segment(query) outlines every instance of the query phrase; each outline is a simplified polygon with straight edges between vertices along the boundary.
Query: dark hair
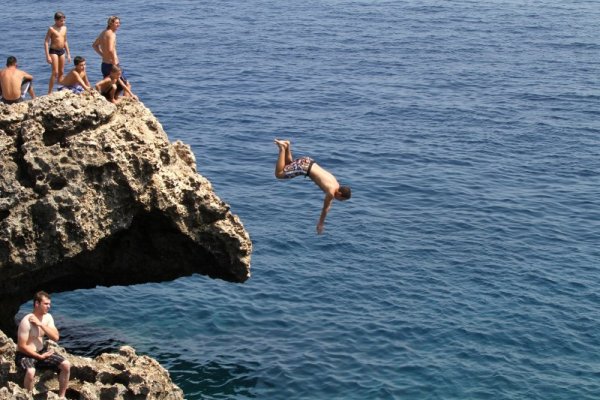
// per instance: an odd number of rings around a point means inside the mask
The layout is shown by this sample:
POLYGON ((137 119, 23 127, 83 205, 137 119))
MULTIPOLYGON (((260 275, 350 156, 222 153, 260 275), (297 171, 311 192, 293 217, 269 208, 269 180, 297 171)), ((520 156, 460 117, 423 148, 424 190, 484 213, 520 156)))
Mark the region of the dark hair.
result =
POLYGON ((110 72, 112 75, 112 73, 121 72, 121 68, 120 67, 116 65, 112 65, 110 72))
POLYGON ((15 65, 17 64, 17 60, 16 57, 12 56, 9 56, 7 59, 6 65, 7 67, 10 66, 15 65))
POLYGON ((82 62, 86 61, 85 60, 85 58, 81 56, 76 56, 74 59, 74 65, 76 66, 82 62))
POLYGON ((54 16, 54 20, 59 20, 65 18, 66 18, 65 14, 59 11, 57 12, 56 12, 54 16))
POLYGON ((345 200, 350 199, 351 197, 351 188, 348 186, 340 186, 338 190, 339 190, 341 197, 345 200))
POLYGON ((34 300, 33 298, 34 304, 34 306, 36 302, 38 303, 42 301, 44 297, 50 299, 50 295, 47 292, 43 291, 38 291, 34 296, 34 300))

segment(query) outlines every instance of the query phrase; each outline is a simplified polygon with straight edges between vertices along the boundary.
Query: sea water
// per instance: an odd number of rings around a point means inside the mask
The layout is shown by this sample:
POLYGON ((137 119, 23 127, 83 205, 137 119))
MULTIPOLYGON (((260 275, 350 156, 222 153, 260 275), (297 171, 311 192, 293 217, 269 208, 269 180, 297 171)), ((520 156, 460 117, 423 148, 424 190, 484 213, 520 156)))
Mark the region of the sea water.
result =
POLYGON ((171 139, 191 144, 201 173, 212 182, 217 193, 242 220, 254 243, 251 280, 239 285, 194 275, 171 282, 57 293, 53 297, 53 313, 64 337, 61 343, 74 354, 93 355, 127 344, 159 360, 190 399, 600 399, 600 233, 600 84, 600 5, 597 1, 515 0, 400 1, 332 0, 280 1, 270 0, 76 1, 2 3, 1 56, 16 55, 20 67, 34 75, 37 95, 45 94, 50 71, 43 53, 43 38, 56 10, 65 12, 71 54, 86 56, 91 83, 100 80, 100 60, 90 46, 113 13, 122 18, 117 43, 120 60, 136 94, 158 118, 171 139), (279 181, 274 178, 275 137, 292 140, 294 155, 309 155, 353 189, 352 200, 333 204, 322 236, 314 232, 324 196, 309 179, 279 181))

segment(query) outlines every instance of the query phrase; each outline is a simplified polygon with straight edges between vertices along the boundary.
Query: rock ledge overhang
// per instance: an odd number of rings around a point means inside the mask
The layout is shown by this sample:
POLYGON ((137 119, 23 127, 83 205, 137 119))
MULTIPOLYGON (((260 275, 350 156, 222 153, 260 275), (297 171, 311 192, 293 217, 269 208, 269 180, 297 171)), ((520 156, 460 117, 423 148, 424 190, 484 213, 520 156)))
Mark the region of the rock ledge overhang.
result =
POLYGON ((96 92, 74 95, 66 90, 12 106, 0 105, 0 329, 10 328, 19 306, 38 289, 54 292, 94 287, 164 281, 196 273, 233 282, 243 282, 249 278, 252 243, 241 221, 213 191, 211 183, 197 172, 195 157, 189 146, 179 141, 171 143, 158 120, 141 102, 126 99, 117 105, 109 103, 96 92))

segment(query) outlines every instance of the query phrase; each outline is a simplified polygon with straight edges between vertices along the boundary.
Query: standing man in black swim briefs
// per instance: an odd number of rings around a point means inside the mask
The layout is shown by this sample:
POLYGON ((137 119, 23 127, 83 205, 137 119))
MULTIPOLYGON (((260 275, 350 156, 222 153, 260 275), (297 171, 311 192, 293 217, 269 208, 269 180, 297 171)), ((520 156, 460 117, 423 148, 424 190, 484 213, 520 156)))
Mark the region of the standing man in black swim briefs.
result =
POLYGON ((52 26, 50 26, 44 40, 44 45, 47 63, 51 65, 52 69, 48 89, 48 94, 52 93, 54 82, 60 82, 64 76, 65 54, 69 62, 71 62, 70 52, 67 40, 67 28, 65 24, 66 16, 60 11, 55 13, 54 19, 56 23, 52 26))
POLYGON ((17 68, 17 59, 13 56, 8 56, 5 69, 0 70, 0 101, 5 104, 14 104, 23 101, 23 97, 24 93, 22 88, 23 84, 28 86, 27 90, 32 99, 36 97, 32 86, 33 76, 17 68))
POLYGON ((36 367, 41 367, 52 368, 59 372, 59 397, 64 399, 69 381, 71 364, 63 357, 57 354, 52 350, 48 351, 44 340, 44 336, 48 336, 52 341, 59 341, 59 333, 54 324, 54 320, 49 312, 51 302, 49 293, 41 291, 34 296, 33 312, 24 316, 19 325, 18 332, 17 350, 15 358, 16 367, 26 371, 24 381, 24 385, 25 389, 31 392, 33 388, 36 367))
POLYGON ((279 148, 279 154, 275 169, 275 176, 279 179, 290 179, 301 175, 310 177, 321 189, 325 194, 323 206, 317 226, 317 233, 320 234, 324 231, 324 222, 334 198, 341 201, 350 199, 351 195, 350 187, 346 186, 341 186, 333 175, 321 167, 309 157, 302 157, 294 160, 292 156, 291 147, 291 143, 287 141, 275 139, 275 142, 279 148))

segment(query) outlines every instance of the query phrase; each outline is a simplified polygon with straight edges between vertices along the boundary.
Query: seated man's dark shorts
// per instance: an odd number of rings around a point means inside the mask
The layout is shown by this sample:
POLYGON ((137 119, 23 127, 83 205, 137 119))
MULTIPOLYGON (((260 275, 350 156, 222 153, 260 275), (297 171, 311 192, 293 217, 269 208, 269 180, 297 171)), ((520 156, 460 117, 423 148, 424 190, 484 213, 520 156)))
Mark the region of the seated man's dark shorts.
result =
POLYGON ((23 101, 23 98, 13 99, 15 100, 9 100, 5 99, 2 97, 1 99, 0 97, 0 102, 7 105, 15 104, 19 103, 23 101))
MULTIPOLYGON (((39 368, 52 369, 59 372, 59 367, 62 362, 65 361, 65 358, 56 353, 52 354, 51 356, 44 360, 40 360, 33 358, 29 357, 21 352, 17 351, 15 357, 15 363, 17 367, 23 370, 27 370, 29 368, 39 368)), ((42 354, 49 350, 45 347, 37 353, 42 354)))

